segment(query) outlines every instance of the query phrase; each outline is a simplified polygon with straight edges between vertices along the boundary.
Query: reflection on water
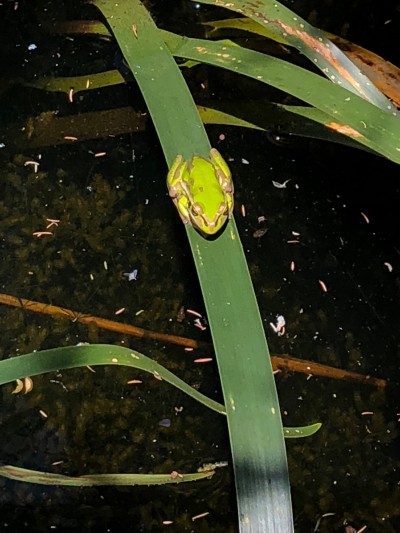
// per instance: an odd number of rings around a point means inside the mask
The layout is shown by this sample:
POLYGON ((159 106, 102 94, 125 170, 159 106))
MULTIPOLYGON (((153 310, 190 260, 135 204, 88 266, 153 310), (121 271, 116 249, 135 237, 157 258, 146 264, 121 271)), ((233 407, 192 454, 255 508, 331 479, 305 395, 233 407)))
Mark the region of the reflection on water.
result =
MULTIPOLYGON (((217 143, 221 128, 209 131, 214 144, 230 159, 236 185, 236 215, 272 353, 285 354, 388 379, 387 390, 315 377, 276 374, 283 417, 286 426, 323 422, 321 431, 311 439, 291 441, 287 444, 297 531, 344 531, 346 526, 377 531, 399 531, 398 442, 398 411, 392 390, 398 383, 398 249, 384 225, 366 209, 375 189, 354 191, 354 169, 346 167, 338 177, 335 158, 345 157, 349 152, 311 144, 275 146, 259 135, 226 130, 226 142, 217 143), (286 329, 275 332, 271 327, 282 315, 286 329), (364 202, 353 200, 360 194, 364 202), (243 218, 241 204, 247 209, 243 218)), ((0 291, 151 329, 209 341, 208 332, 195 328, 192 319, 176 320, 182 304, 203 312, 200 293, 181 223, 166 193, 164 161, 151 132, 30 150, 2 151, 0 221, 2 260, 0 264, 0 291), (137 276, 123 275, 137 270, 137 276)), ((57 372, 34 378, 31 394, 12 396, 13 384, 1 387, 1 451, 2 463, 72 475, 106 472, 191 472, 208 462, 229 460, 229 448, 224 419, 190 400, 171 387, 130 369, 104 367, 57 372), (144 383, 127 384, 137 378, 144 383)), ((0 479, 1 531, 160 531, 169 519, 172 531, 221 532, 236 531, 236 511, 231 468, 219 469, 212 480, 181 486, 78 489, 28 485, 0 479), (193 522, 192 517, 208 511, 208 515, 193 522)), ((181 348, 146 342, 80 324, 1 306, 1 357, 81 342, 126 344, 156 359, 204 393, 221 401, 215 364, 195 365, 193 359, 213 355, 209 349, 188 353, 181 348)), ((11 122, 26 119, 25 93, 34 100, 35 114, 55 108, 66 115, 65 95, 44 95, 7 91, 2 112, 11 122)), ((363 153, 354 155, 354 164, 392 172, 393 166, 363 153)), ((75 102, 75 112, 109 105, 109 91, 106 98, 87 96, 75 102)), ((398 188, 386 182, 388 204, 398 200, 398 188)))

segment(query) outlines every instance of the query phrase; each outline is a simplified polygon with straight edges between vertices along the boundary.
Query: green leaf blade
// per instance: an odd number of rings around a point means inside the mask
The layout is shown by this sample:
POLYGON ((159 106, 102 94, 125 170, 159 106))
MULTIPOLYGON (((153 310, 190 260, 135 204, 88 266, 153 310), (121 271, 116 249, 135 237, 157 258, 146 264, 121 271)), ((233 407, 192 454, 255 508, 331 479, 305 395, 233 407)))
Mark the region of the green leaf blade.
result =
POLYGON ((383 155, 395 162, 400 163, 400 120, 396 111, 390 112, 384 111, 356 95, 307 70, 274 57, 237 46, 230 46, 226 43, 212 42, 205 43, 204 40, 184 38, 164 31, 166 43, 179 56, 221 67, 270 85, 288 93, 315 107, 331 118, 329 126, 337 132, 339 125, 354 140, 383 155))
POLYGON ((79 487, 104 486, 123 486, 144 485, 179 484, 177 483, 196 481, 206 478, 212 477, 215 472, 211 471, 198 473, 182 474, 175 473, 173 474, 93 474, 75 477, 23 468, 11 465, 0 465, 0 476, 13 480, 28 483, 44 485, 70 486, 79 487))
POLYGON ((28 376, 33 376, 62 369, 69 369, 86 366, 106 365, 125 366, 136 368, 152 374, 155 378, 164 380, 218 413, 225 414, 224 406, 198 392, 161 365, 137 351, 119 346, 101 344, 99 345, 87 345, 57 348, 24 355, 0 361, 0 385, 28 376))
POLYGON ((392 104, 342 51, 325 36, 323 32, 311 25, 305 20, 276 0, 258 0, 256 4, 248 0, 238 0, 234 3, 217 0, 199 0, 203 3, 221 6, 246 16, 266 29, 270 38, 276 36, 278 42, 284 42, 298 49, 333 82, 339 84, 344 88, 358 95, 384 110, 395 110, 392 104))
MULTIPOLYGON (((252 320, 258 313, 251 282, 236 226, 231 220, 221 236, 211 243, 190 228, 186 228, 189 240, 198 270, 216 351, 225 398, 226 405, 236 402, 237 409, 227 412, 238 499, 240 531, 291 531, 293 526, 286 454, 276 389, 260 318, 252 320), (237 298, 228 305, 224 299, 213 300, 212 295, 223 278, 226 287, 232 274, 235 278, 239 274, 241 295, 250 295, 251 318, 237 324, 237 298), (260 351, 254 358, 254 365, 261 365, 258 372, 253 368, 249 372, 249 365, 243 366, 242 382, 238 382, 237 375, 241 370, 243 355, 250 349, 245 340, 249 323, 255 351, 260 351), (259 385, 255 390, 251 380, 253 375, 258 375, 259 385), (257 409, 253 404, 253 390, 257 391, 257 409), (221 330, 226 328, 230 335, 222 337, 221 330), (218 279, 214 278, 213 272, 219 273, 218 279), (219 322, 223 312, 223 322, 219 322), (239 271, 235 271, 239 262, 239 271)), ((163 40, 164 33, 160 34, 154 24, 144 21, 147 14, 140 2, 123 0, 116 5, 103 0, 98 0, 96 4, 107 18, 144 96, 159 136, 166 159, 170 165, 178 153, 188 158, 195 154, 208 156, 210 145, 193 100, 178 68, 163 40), (122 20, 127 29, 135 25, 137 36, 118 27, 122 20), (135 16, 124 17, 130 5, 135 7, 135 16)), ((185 39, 170 43, 172 52, 175 44, 179 46, 185 39)))

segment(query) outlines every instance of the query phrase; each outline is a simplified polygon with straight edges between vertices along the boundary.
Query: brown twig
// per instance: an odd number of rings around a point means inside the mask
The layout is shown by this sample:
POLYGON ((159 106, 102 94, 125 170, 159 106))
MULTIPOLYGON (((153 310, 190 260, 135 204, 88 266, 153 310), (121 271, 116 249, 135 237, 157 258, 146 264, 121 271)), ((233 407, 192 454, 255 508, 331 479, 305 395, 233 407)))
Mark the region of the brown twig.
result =
POLYGON ((5 294, 0 294, 0 303, 38 313, 50 315, 54 317, 62 317, 67 318, 74 322, 80 322, 86 324, 98 326, 100 328, 145 339, 150 339, 179 345, 187 347, 197 348, 199 344, 197 341, 183 337, 161 333, 106 319, 78 312, 64 308, 26 299, 20 298, 5 294))
MULTIPOLYGON (((85 314, 56 306, 50 305, 5 294, 0 294, 0 303, 24 309, 30 311, 50 315, 54 317, 62 317, 67 318, 74 322, 80 322, 85 324, 94 325, 100 328, 145 339, 150 339, 192 348, 197 348, 205 344, 188 338, 156 332, 126 324, 90 315, 85 314)), ((355 381, 381 388, 386 386, 385 380, 356 373, 317 363, 307 360, 297 359, 285 354, 286 355, 271 355, 271 360, 274 370, 279 370, 290 372, 302 373, 308 375, 355 381)))
POLYGON ((329 366, 317 363, 307 360, 297 359, 285 354, 280 356, 274 355, 271 356, 272 365, 274 369, 279 369, 283 371, 303 373, 304 374, 312 376, 327 377, 335 379, 344 379, 350 381, 355 381, 360 382, 381 388, 386 386, 386 381, 382 379, 364 375, 357 373, 329 366))

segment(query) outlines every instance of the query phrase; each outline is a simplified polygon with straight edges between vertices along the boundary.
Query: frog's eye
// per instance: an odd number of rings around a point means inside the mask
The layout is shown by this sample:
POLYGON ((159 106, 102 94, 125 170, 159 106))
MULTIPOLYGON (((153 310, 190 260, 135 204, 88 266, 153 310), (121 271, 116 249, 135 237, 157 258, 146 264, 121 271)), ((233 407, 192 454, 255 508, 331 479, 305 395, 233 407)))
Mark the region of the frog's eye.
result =
POLYGON ((218 209, 217 212, 218 215, 223 215, 228 216, 229 212, 229 207, 224 203, 222 203, 218 209))
POLYGON ((201 215, 204 211, 202 207, 199 203, 193 203, 191 207, 191 211, 192 215, 196 217, 196 216, 201 215))

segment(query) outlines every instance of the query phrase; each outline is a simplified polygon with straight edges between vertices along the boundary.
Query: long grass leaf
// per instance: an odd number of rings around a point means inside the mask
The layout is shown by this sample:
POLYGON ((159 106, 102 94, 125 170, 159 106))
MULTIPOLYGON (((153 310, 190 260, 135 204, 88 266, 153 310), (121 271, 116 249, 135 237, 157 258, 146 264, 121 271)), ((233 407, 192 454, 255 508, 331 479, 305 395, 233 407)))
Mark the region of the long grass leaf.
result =
POLYGON ((249 77, 287 92, 317 108, 332 118, 328 126, 339 131, 339 126, 343 127, 342 132, 358 142, 400 164, 400 122, 397 112, 386 112, 356 95, 307 70, 274 57, 247 49, 218 42, 209 42, 205 45, 203 40, 187 38, 170 33, 164 32, 165 41, 175 55, 218 66, 249 77))
MULTIPOLYGON (((94 345, 89 345, 57 348, 35 352, 0 361, 0 386, 25 377, 39 375, 56 370, 78 368, 83 366, 114 365, 133 367, 150 373, 157 379, 166 381, 209 408, 221 414, 226 414, 225 407, 200 393, 191 387, 164 367, 141 353, 127 348, 104 344, 94 345)), ((320 424, 314 424, 309 426, 288 428, 284 428, 285 436, 289 438, 309 436, 318 431, 320 424)))
POLYGON ((33 376, 61 369, 69 369, 83 366, 108 365, 121 365, 136 368, 152 374, 155 378, 165 380, 201 403, 219 413, 224 414, 225 410, 224 406, 203 395, 158 363, 139 352, 123 347, 103 344, 97 345, 89 345, 66 347, 40 351, 0 361, 0 385, 28 376, 33 376))
MULTIPOLYGON (((268 84, 289 93, 321 111, 314 114, 310 113, 310 118, 326 125, 326 127, 350 139, 350 144, 359 143, 375 153, 384 155, 395 162, 400 163, 400 122, 396 111, 390 102, 377 90, 381 98, 376 97, 373 101, 381 107, 376 106, 336 85, 306 70, 279 59, 247 49, 236 46, 233 51, 227 41, 214 42, 179 36, 170 32, 160 30, 164 40, 171 52, 176 56, 225 68, 268 84)), ((110 34, 101 23, 84 21, 80 24, 71 22, 62 26, 65 31, 82 32, 83 30, 104 35, 110 34)), ((240 19, 242 28, 255 31, 254 27, 264 29, 260 24, 250 19, 240 19)), ((361 79, 367 92, 373 86, 363 74, 361 79)), ((321 137, 331 140, 329 134, 321 137)), ((48 79, 48 86, 54 85, 48 79)), ((234 25, 238 19, 232 19, 234 25)), ((291 111, 296 113, 294 105, 291 111)), ((299 110, 298 115, 305 115, 299 110)), ((269 35, 270 28, 266 31, 269 35)))
MULTIPOLYGON (((221 236, 213 241, 206 240, 190 228, 186 228, 198 272, 212 332, 226 405, 238 500, 240 531, 291 531, 293 527, 286 455, 278 400, 266 341, 246 262, 235 225, 231 220, 221 236)), ((142 91, 152 117, 169 166, 178 153, 189 159, 193 154, 208 155, 209 143, 194 103, 181 74, 160 34, 143 7, 138 1, 123 0, 116 4, 102 0, 96 0, 96 6, 103 12, 142 91)))
POLYGON ((221 6, 246 16, 267 29, 269 38, 276 36, 280 43, 283 39, 288 44, 296 48, 301 52, 334 83, 338 84, 385 110, 394 110, 393 105, 343 52, 325 36, 323 32, 311 25, 305 20, 276 0, 257 0, 257 3, 247 0, 237 0, 233 3, 223 0, 198 0, 202 3, 221 6))
POLYGON ((184 474, 175 472, 171 474, 93 474, 74 477, 58 474, 22 468, 11 465, 0 465, 0 476, 13 480, 36 484, 85 487, 90 486, 104 486, 108 485, 115 486, 151 485, 172 484, 178 484, 184 482, 190 482, 212 477, 215 471, 184 474))
POLYGON ((296 438, 307 437, 311 436, 317 432, 321 428, 322 424, 320 423, 316 423, 311 425, 299 427, 284 428, 284 434, 285 438, 296 438))
MULTIPOLYGON (((339 123, 334 123, 334 129, 332 129, 332 120, 327 114, 313 107, 292 106, 262 102, 262 114, 258 113, 257 120, 265 126, 263 127, 221 110, 210 108, 205 106, 197 105, 198 112, 204 124, 217 124, 263 130, 267 128, 270 123, 275 129, 278 125, 281 133, 316 138, 349 146, 360 149, 372 150, 354 140, 349 136, 337 133, 340 131, 347 132, 346 125, 339 123), (295 120, 293 115, 297 115, 309 120, 295 120), (292 116, 287 117, 288 113, 292 116)), ((27 86, 52 92, 62 92, 66 93, 74 86, 74 94, 81 92, 125 83, 124 79, 118 71, 112 70, 97 74, 90 74, 74 77, 47 77, 23 83, 27 86)), ((235 102, 236 111, 240 108, 245 107, 245 103, 241 102, 240 106, 235 102)), ((222 101, 219 105, 225 106, 227 104, 222 101)), ((55 142, 50 137, 48 143, 55 142)))

